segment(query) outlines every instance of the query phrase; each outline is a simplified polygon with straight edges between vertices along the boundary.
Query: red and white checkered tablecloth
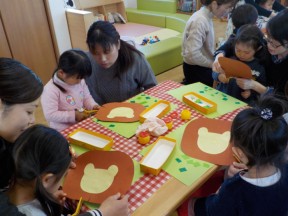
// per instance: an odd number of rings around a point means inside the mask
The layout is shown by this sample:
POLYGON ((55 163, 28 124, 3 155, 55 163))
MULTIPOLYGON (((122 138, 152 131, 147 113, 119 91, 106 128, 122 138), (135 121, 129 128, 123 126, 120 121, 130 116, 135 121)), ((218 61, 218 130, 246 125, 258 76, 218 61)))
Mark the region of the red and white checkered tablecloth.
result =
MULTIPOLYGON (((113 149, 123 152, 129 155, 129 156, 137 161, 140 161, 142 157, 139 153, 145 146, 137 143, 137 139, 135 135, 132 138, 128 139, 116 133, 101 125, 94 122, 91 117, 68 128, 62 132, 65 137, 74 130, 78 128, 83 128, 100 133, 104 134, 114 139, 113 149)), ((171 177, 169 174, 162 170, 158 176, 146 174, 133 184, 128 192, 129 198, 130 210, 130 214, 134 211, 142 204, 155 192, 171 177)), ((199 117, 204 116, 199 113, 167 93, 167 91, 183 86, 181 84, 173 81, 165 81, 152 88, 145 91, 144 93, 170 102, 177 105, 177 111, 180 116, 180 112, 184 109, 189 109, 191 112, 192 117, 199 117)), ((241 108, 226 114, 218 118, 219 119, 232 121, 235 115, 239 112, 245 108, 241 108)), ((178 119, 173 119, 173 130, 184 124, 186 121, 181 120, 181 118, 176 118, 178 119)), ((154 142, 157 137, 153 137, 150 143, 154 142)))

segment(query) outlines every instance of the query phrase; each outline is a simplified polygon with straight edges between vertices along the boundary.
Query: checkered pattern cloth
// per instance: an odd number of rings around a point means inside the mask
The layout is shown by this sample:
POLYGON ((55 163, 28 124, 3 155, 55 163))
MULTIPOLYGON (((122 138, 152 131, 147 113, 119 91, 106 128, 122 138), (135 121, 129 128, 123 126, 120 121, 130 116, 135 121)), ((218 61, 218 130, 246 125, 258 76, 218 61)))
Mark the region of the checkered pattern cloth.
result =
MULTIPOLYGON (((91 117, 68 128, 61 133, 66 137, 73 131, 78 128, 82 128, 104 134, 114 139, 113 149, 120 151, 125 153, 137 161, 140 161, 142 157, 139 153, 145 146, 137 143, 137 137, 133 136, 132 138, 128 139, 94 122, 91 117)), ((133 184, 128 192, 129 200, 130 213, 134 212, 141 205, 155 192, 169 179, 172 177, 164 171, 161 171, 159 175, 155 176, 150 174, 146 174, 133 184)), ((152 88, 145 91, 144 93, 148 95, 156 97, 160 99, 166 100, 172 103, 177 105, 177 111, 180 117, 180 113, 183 109, 191 110, 191 117, 204 117, 200 113, 194 110, 190 107, 175 98, 167 93, 167 91, 183 86, 181 84, 173 81, 165 81, 152 88)), ((245 108, 241 108, 217 118, 223 120, 228 120, 232 121, 235 115, 239 112, 245 108)), ((187 122, 183 121, 179 116, 179 118, 173 119, 173 126, 172 131, 187 122)), ((150 143, 154 142, 158 138, 153 136, 150 143)), ((82 211, 86 211, 88 208, 83 204, 82 211)), ((73 202, 76 206, 77 202, 73 202)), ((167 115, 169 116, 169 112, 167 115)))

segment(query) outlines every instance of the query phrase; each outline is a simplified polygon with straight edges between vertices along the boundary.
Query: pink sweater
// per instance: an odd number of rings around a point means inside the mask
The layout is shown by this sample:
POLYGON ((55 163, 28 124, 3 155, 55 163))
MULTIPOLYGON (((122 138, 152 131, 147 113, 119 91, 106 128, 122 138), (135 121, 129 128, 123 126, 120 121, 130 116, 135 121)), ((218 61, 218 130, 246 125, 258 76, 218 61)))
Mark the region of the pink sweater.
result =
POLYGON ((45 85, 43 95, 42 93, 41 102, 44 115, 50 126, 51 127, 59 131, 63 130, 72 125, 76 123, 75 118, 75 109, 84 108, 91 110, 97 104, 92 97, 84 80, 80 80, 82 81, 78 84, 74 85, 69 85, 60 80, 57 76, 54 76, 54 82, 59 85, 63 87, 66 91, 64 94, 55 84, 54 86, 52 79, 45 85))

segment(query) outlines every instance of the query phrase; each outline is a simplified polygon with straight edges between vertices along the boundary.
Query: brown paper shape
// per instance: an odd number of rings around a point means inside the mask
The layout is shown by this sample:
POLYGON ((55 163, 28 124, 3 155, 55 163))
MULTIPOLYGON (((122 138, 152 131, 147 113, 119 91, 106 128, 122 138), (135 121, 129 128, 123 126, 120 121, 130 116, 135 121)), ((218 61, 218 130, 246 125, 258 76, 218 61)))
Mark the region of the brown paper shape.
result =
POLYGON ((77 200, 81 197, 86 201, 93 203, 99 203, 103 202, 106 198, 119 192, 123 194, 127 193, 131 185, 133 179, 134 173, 134 167, 132 159, 124 153, 117 151, 100 151, 97 150, 84 153, 78 157, 76 161, 76 165, 77 165, 75 169, 69 169, 68 173, 64 180, 63 189, 67 194, 68 198, 77 200), (107 171, 112 170, 114 179, 111 181, 103 180, 103 173, 107 171), (91 187, 97 187, 104 184, 102 183, 105 182, 106 186, 96 192, 91 192, 91 187), (86 180, 85 187, 81 186, 81 181, 86 180), (89 168, 93 167, 94 164, 94 167, 91 171, 89 168), (95 185, 92 184, 95 182, 95 185), (99 177, 98 179, 97 174, 99 177))
POLYGON ((242 62, 237 60, 224 57, 219 57, 218 60, 222 68, 225 72, 225 74, 227 78, 232 77, 250 79, 252 79, 252 74, 251 69, 249 66, 242 62))
POLYGON ((108 103, 101 106, 95 116, 98 120, 102 121, 111 122, 134 122, 139 121, 139 116, 141 112, 145 110, 145 107, 142 105, 137 103, 119 102, 111 102, 113 103, 108 103), (113 111, 117 111, 121 110, 122 108, 122 113, 116 115, 116 112, 113 113, 113 111), (113 117, 108 117, 109 115, 113 117))
POLYGON ((230 138, 230 134, 231 122, 229 121, 201 118, 199 118, 190 122, 186 127, 182 138, 181 145, 182 151, 189 156, 198 159, 209 162, 214 164, 223 165, 230 165, 235 160, 233 156, 232 146, 229 142, 230 138))

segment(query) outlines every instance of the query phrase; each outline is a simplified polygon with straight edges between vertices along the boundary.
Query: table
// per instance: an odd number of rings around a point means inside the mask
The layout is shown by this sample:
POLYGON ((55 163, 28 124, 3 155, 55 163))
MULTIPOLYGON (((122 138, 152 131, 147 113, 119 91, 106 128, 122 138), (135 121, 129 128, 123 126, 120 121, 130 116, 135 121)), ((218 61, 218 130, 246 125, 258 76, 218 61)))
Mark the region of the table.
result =
MULTIPOLYGON (((173 211, 194 191, 198 188, 218 170, 218 166, 214 165, 200 179, 190 186, 185 185, 164 171, 161 171, 158 176, 148 175, 150 174, 145 175, 133 184, 128 192, 129 197, 130 211, 133 216, 154 215, 156 216, 167 215, 173 211)), ((63 131, 62 133, 65 137, 74 130, 81 127, 86 129, 107 135, 114 139, 114 144, 113 149, 124 152, 134 159, 138 161, 143 157, 139 153, 145 146, 137 144, 137 139, 135 136, 129 139, 127 139, 112 131, 92 121, 92 117, 87 119, 72 126, 63 131)), ((182 86, 181 84, 173 81, 165 81, 152 88, 145 91, 144 93, 170 102, 177 105, 179 110, 187 109, 191 111, 193 117, 201 117, 201 114, 165 92, 182 86)), ((221 116, 219 119, 226 120, 232 120, 237 113, 243 109, 239 109, 221 116)), ((179 118, 174 120, 173 125, 173 130, 186 123, 179 118)), ((154 136, 151 143, 157 139, 154 136)))

